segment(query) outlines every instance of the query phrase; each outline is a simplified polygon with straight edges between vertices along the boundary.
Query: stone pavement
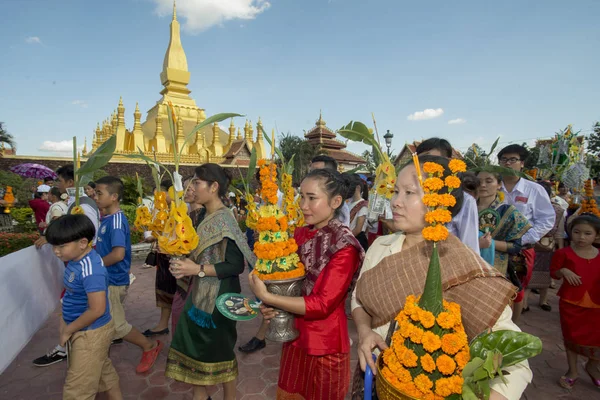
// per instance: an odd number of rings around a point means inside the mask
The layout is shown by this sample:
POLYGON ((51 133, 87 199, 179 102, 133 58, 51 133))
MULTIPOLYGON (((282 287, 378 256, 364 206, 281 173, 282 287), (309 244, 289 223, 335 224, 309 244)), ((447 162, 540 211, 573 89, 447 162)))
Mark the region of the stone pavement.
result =
MULTIPOLYGON (((553 290, 550 299, 554 311, 547 313, 537 307, 537 296, 533 294, 531 311, 525 314, 521 326, 524 330, 540 337, 544 344, 544 352, 530 362, 534 373, 534 379, 522 399, 533 400, 562 399, 567 400, 600 398, 600 391, 593 386, 587 375, 583 375, 572 392, 558 387, 557 380, 566 370, 566 360, 561 340, 557 299, 553 290)), ((31 361, 55 346, 58 335, 58 310, 37 333, 14 361, 0 377, 0 399, 28 400, 43 399, 60 399, 66 371, 66 362, 43 368, 34 367, 31 361)), ((112 346, 111 358, 121 378, 121 388, 125 399, 147 399, 192 400, 191 388, 164 377, 167 350, 163 350, 153 370, 143 375, 135 374, 135 368, 141 355, 139 350, 129 343, 112 346)), ((250 355, 238 354, 239 372, 237 399, 244 400, 275 399, 281 345, 269 343, 264 350, 250 355)), ((155 308, 154 293, 154 270, 141 268, 139 262, 131 269, 137 278, 131 287, 126 303, 126 310, 129 322, 142 331, 153 326, 158 321, 159 311, 155 308)), ((238 345, 247 342, 257 329, 259 320, 238 324, 238 345)), ((211 388, 212 399, 222 400, 221 388, 211 388)), ((352 340, 356 343, 357 338, 353 323, 349 321, 352 340)), ((247 278, 243 277, 243 291, 248 294, 247 278)), ((352 366, 356 365, 356 351, 352 350, 352 366)), ((170 338, 162 337, 168 346, 170 338)), ((101 394, 96 399, 106 399, 101 394)), ((585 374, 582 366, 579 373, 585 374)))

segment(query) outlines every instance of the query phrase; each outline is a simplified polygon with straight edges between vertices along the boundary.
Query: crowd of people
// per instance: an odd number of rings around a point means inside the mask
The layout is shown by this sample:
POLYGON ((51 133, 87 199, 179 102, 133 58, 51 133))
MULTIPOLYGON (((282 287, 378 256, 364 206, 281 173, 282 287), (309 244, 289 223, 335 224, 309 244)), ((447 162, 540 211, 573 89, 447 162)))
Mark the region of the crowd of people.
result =
MULTIPOLYGON (((52 245, 55 255, 66 263, 59 345, 51 352, 33 362, 42 367, 70 358, 64 390, 64 399, 93 399, 97 392, 107 392, 110 399, 122 399, 118 377, 108 355, 110 346, 123 340, 138 346, 143 353, 136 371, 140 373, 151 370, 164 344, 153 337, 172 334, 165 375, 194 387, 194 400, 210 399, 205 387, 222 383, 225 399, 235 399, 238 370, 234 348, 237 338, 236 323, 224 317, 214 306, 218 295, 241 291, 240 276, 257 261, 252 251, 255 232, 240 230, 240 222, 245 218, 244 205, 230 201, 228 190, 232 178, 227 170, 215 164, 202 164, 186 181, 185 201, 200 240, 197 248, 186 259, 171 259, 154 246, 145 263, 156 268, 155 297, 161 315, 156 325, 141 332, 127 323, 125 301, 130 281, 131 245, 128 220, 119 207, 124 191, 120 178, 108 176, 87 185, 79 201, 84 214, 70 215, 75 196, 72 166, 60 167, 55 187, 41 184, 32 203, 42 236, 35 246, 52 245)), ((391 323, 408 295, 422 290, 429 260, 424 250, 425 205, 415 166, 411 162, 400 168, 388 209, 374 218, 369 211, 368 182, 355 174, 339 174, 336 161, 328 156, 317 156, 299 185, 298 194, 306 225, 294 231, 299 256, 307 271, 301 297, 287 297, 268 292, 263 282, 253 273, 248 277, 252 293, 262 301, 262 324, 253 338, 238 350, 249 354, 265 347, 268 324, 278 309, 294 314, 299 338, 283 345, 277 395, 281 399, 344 399, 350 390, 354 399, 364 397, 363 370, 375 367, 371 355, 388 347, 395 326, 391 323), (351 378, 350 347, 358 346, 359 364, 351 378), (348 331, 349 317, 358 329, 358 343, 351 343, 348 331)), ((511 171, 520 172, 529 153, 521 146, 511 144, 498 152, 499 168, 483 168, 461 175, 462 187, 452 192, 456 200, 448 227, 452 235, 440 250, 445 296, 462 304, 465 329, 470 340, 485 330, 520 330, 516 324, 529 309, 533 291, 539 294, 539 308, 551 311, 547 301, 554 278, 561 286, 559 308, 569 370, 557 382, 568 389, 577 383, 577 357, 587 357, 586 371, 596 386, 600 387, 600 338, 595 329, 600 320, 600 258, 595 243, 600 232, 600 218, 569 208, 569 193, 562 184, 530 181, 511 171)), ((527 361, 508 367, 508 375, 491 383, 491 399, 519 399, 533 377, 527 361)), ((451 144, 435 137, 421 143, 416 150, 422 163, 431 161, 443 166, 445 176, 450 174, 451 144)), ((164 180, 158 190, 167 191, 173 184, 164 180)))

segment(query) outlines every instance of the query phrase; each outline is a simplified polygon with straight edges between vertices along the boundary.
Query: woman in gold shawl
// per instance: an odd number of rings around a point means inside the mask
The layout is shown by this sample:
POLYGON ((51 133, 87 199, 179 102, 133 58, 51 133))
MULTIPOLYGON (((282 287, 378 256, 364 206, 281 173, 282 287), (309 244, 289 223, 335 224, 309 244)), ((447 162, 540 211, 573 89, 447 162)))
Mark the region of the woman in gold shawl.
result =
POLYGON ((204 205, 203 209, 198 217, 199 223, 197 230, 199 241, 198 246, 187 260, 172 260, 170 270, 177 279, 187 276, 191 278, 185 304, 177 325, 167 360, 166 375, 178 381, 194 385, 194 400, 204 400, 209 398, 205 386, 223 383, 225 400, 234 400, 236 396, 236 378, 238 374, 234 348, 237 339, 236 322, 226 318, 215 307, 216 300, 219 295, 232 292, 241 293, 239 277, 245 270, 245 263, 254 264, 255 258, 231 211, 224 205, 221 199, 226 195, 231 178, 222 167, 216 164, 205 164, 196 168, 193 181, 195 202, 204 205))
MULTIPOLYGON (((425 218, 426 208, 422 200, 424 194, 419 182, 414 165, 410 162, 400 170, 391 202, 394 227, 398 233, 378 238, 368 250, 352 299, 352 314, 357 327, 359 338, 358 351, 360 366, 362 370, 368 365, 375 371, 375 366, 371 356, 373 350, 378 351, 389 347, 389 325, 404 304, 407 295, 421 295, 427 273, 432 244, 425 242, 421 232, 426 225, 425 218)), ((446 241, 438 244, 442 269, 442 280, 445 300, 460 303, 466 333, 470 339, 487 330, 520 330, 511 320, 510 302, 516 293, 516 288, 472 250, 451 235, 446 241)), ((505 376, 507 383, 493 380, 491 400, 507 399, 518 400, 533 376, 526 361, 525 361, 507 369, 510 374, 505 376)), ((450 174, 447 159, 434 156, 425 156, 420 159, 421 163, 432 161, 445 167, 445 176, 450 174)), ((460 209, 463 194, 456 190, 452 192, 458 202, 450 209, 454 216, 460 209)), ((360 398, 362 389, 355 377, 352 398, 360 398)))

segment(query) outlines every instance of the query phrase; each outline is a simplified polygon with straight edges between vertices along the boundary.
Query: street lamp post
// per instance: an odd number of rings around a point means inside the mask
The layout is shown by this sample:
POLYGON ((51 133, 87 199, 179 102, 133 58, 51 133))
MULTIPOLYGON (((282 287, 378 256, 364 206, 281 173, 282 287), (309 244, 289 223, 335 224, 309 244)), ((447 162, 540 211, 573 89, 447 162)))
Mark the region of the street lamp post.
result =
POLYGON ((387 154, 389 158, 391 156, 391 152, 390 149, 392 144, 392 140, 394 135, 389 131, 391 130, 387 130, 386 134, 383 136, 384 138, 387 149, 387 154))

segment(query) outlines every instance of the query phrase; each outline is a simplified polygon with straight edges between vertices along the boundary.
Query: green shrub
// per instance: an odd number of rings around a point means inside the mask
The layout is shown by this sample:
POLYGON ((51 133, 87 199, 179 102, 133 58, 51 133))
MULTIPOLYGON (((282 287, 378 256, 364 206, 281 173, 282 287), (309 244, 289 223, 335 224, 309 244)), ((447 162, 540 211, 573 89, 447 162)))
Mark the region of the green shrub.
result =
POLYGON ((36 233, 0 233, 0 257, 1 257, 28 247, 34 244, 34 243, 40 236, 36 233))
POLYGON ((30 179, 25 179, 20 176, 9 171, 0 171, 0 186, 4 187, 9 186, 13 187, 13 193, 17 201, 17 205, 27 206, 28 202, 32 197, 31 187, 38 184, 36 180, 30 179))
POLYGON ((135 244, 142 242, 144 238, 143 236, 143 232, 139 231, 135 228, 132 226, 130 226, 130 230, 131 242, 132 245, 135 244))
POLYGON ((121 209, 125 215, 128 221, 131 226, 133 225, 136 217, 136 212, 137 206, 133 205, 120 204, 122 205, 120 207, 121 209))

